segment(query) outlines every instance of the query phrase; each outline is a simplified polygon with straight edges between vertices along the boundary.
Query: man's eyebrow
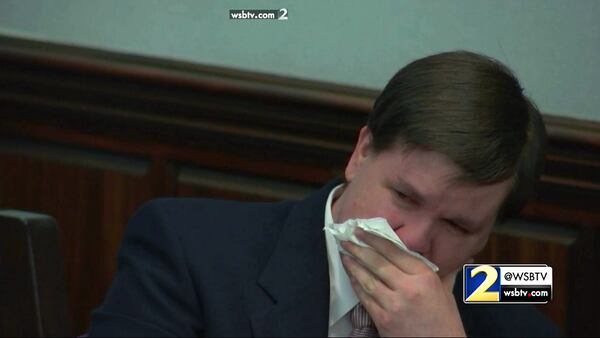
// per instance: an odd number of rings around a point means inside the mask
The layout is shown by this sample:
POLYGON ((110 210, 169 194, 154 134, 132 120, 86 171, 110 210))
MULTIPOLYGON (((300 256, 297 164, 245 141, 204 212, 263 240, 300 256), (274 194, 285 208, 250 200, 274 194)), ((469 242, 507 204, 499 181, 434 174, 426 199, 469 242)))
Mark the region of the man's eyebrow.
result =
MULTIPOLYGON (((422 194, 418 192, 415 187, 399 176, 396 180, 397 187, 401 189, 403 193, 410 197, 410 198, 415 199, 419 203, 424 203, 425 199, 422 194)), ((478 223, 468 219, 460 216, 450 217, 448 219, 458 224, 466 227, 470 229, 475 230, 479 228, 478 223)))
POLYGON ((396 180, 397 184, 400 189, 402 189, 402 192, 418 202, 421 203, 425 201, 425 199, 422 194, 415 189, 412 185, 400 177, 399 176, 396 180))

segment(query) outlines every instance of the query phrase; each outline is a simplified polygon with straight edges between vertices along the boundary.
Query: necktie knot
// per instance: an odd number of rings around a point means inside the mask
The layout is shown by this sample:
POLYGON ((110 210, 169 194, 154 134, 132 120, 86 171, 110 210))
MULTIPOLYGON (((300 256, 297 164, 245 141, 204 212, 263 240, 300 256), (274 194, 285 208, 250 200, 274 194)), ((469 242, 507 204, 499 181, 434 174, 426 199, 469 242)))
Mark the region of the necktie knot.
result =
POLYGON ((359 303, 352 311, 351 318, 352 326, 352 330, 349 337, 379 337, 378 333, 373 321, 364 307, 359 303))

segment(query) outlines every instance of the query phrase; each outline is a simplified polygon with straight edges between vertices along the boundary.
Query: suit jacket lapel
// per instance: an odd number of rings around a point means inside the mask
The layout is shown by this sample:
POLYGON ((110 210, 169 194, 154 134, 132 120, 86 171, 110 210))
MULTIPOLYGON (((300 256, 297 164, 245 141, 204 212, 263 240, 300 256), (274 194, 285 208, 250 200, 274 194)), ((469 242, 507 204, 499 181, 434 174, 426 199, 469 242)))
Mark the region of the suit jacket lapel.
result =
POLYGON ((325 239, 323 230, 324 222, 324 208, 329 192, 342 181, 337 180, 331 182, 321 189, 307 198, 299 202, 293 207, 284 224, 279 241, 274 252, 259 279, 258 284, 251 286, 248 294, 251 300, 250 309, 253 333, 257 336, 326 336, 328 332, 329 302, 329 275, 325 239))

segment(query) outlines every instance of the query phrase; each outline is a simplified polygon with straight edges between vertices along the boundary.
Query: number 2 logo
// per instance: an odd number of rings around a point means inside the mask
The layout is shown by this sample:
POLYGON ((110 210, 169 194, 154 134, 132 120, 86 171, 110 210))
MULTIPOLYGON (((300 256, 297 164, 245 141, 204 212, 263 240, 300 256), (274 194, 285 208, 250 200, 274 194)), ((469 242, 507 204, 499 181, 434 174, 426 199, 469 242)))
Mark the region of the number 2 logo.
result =
POLYGON ((279 15, 278 20, 288 20, 288 10, 286 8, 282 8, 280 9, 279 10, 279 15))
POLYGON ((485 278, 481 284, 466 298, 466 301, 475 302, 499 302, 500 292, 496 291, 489 291, 490 287, 496 282, 498 278, 498 274, 497 270, 493 267, 489 265, 482 265, 475 268, 470 271, 470 277, 473 278, 481 273, 485 273, 485 278))

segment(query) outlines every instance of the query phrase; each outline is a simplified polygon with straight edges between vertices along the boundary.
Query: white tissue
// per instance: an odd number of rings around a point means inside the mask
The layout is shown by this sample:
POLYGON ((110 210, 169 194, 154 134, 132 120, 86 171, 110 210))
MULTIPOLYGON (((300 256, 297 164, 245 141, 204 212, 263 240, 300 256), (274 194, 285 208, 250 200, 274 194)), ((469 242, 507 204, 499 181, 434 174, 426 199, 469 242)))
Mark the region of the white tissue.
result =
POLYGON ((388 240, 407 253, 421 260, 435 272, 439 270, 437 266, 418 253, 411 250, 406 246, 393 230, 385 218, 377 217, 379 218, 363 219, 351 219, 341 224, 329 224, 324 227, 324 231, 329 232, 336 240, 338 246, 338 250, 344 253, 348 254, 340 245, 340 241, 348 241, 364 247, 369 247, 367 244, 361 241, 355 236, 354 231, 357 226, 367 232, 388 240))

